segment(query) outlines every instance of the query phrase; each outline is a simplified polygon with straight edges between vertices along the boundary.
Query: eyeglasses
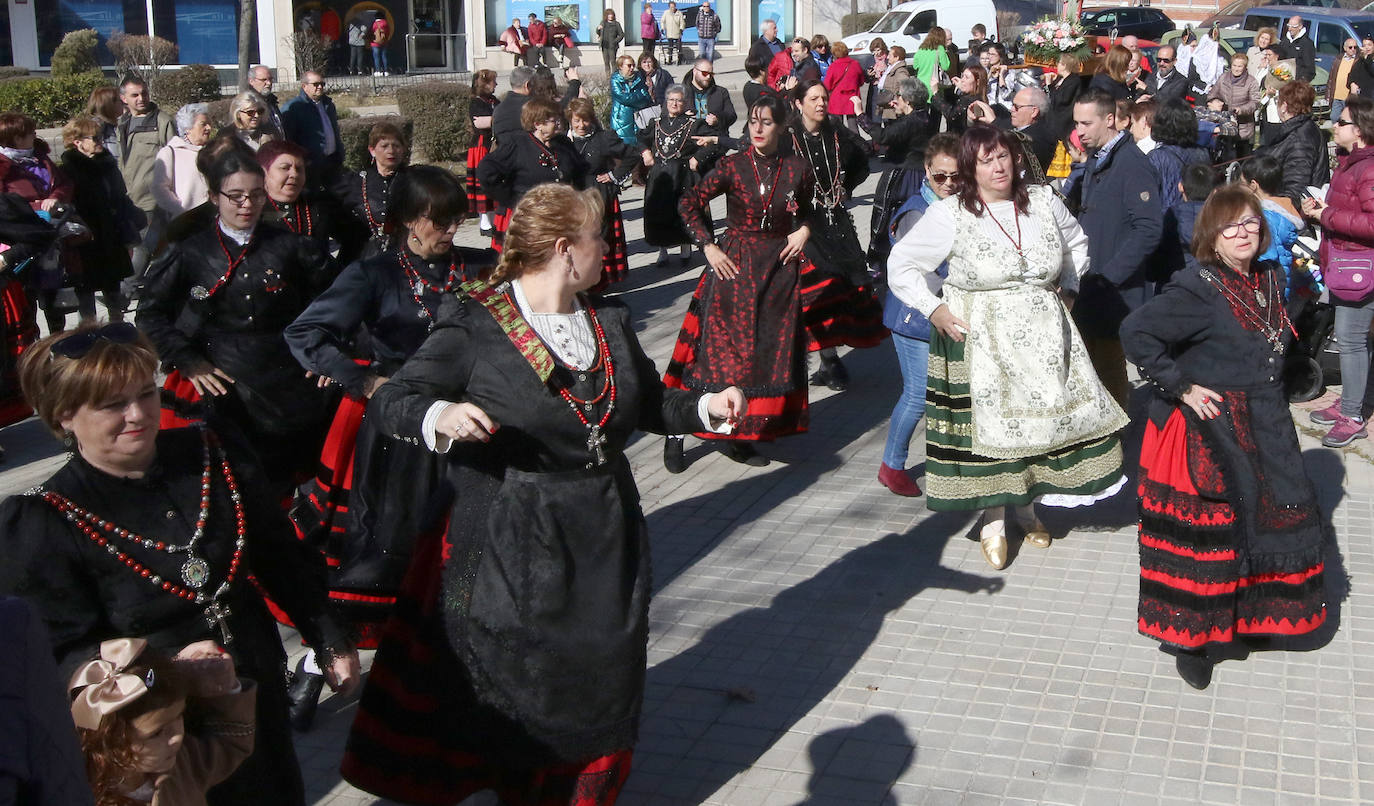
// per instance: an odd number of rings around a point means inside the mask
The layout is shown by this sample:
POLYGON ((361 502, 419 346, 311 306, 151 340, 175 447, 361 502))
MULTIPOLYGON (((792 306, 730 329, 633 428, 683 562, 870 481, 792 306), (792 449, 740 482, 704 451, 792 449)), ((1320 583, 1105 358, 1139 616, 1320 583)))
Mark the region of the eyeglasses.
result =
POLYGON ((1168 64, 1173 63, 1174 59, 1170 58, 1159 57, 1155 60, 1160 64, 1168 64))
POLYGON ((1247 234, 1258 234, 1261 230, 1262 226, 1262 222, 1260 218, 1252 216, 1241 221, 1229 224, 1223 227, 1221 231, 1222 236, 1227 239, 1234 239, 1240 237, 1243 232, 1247 234))
POLYGON ((1333 122, 1333 126, 1341 127, 1354 125, 1352 120, 1347 120, 1343 119, 1339 119, 1333 122))
POLYGON ((1014 111, 1019 110, 1025 108, 1038 108, 1033 104, 1018 104, 1013 102, 1010 108, 1014 111))
POLYGON ((261 114, 261 110, 257 109, 243 109, 239 110, 239 114, 245 115, 251 117, 259 117, 261 114))
POLYGON ((51 355, 74 359, 80 359, 87 355, 97 342, 103 340, 118 344, 130 344, 136 342, 139 337, 139 330, 130 322, 115 322, 95 329, 78 332, 55 342, 50 349, 51 355))
POLYGON ((237 206, 242 207, 246 205, 259 205, 265 203, 267 196, 266 192, 262 190, 256 190, 246 193, 241 191, 231 192, 220 192, 220 195, 227 199, 237 206))
POLYGON ((955 173, 949 173, 934 172, 926 174, 932 184, 943 184, 956 181, 959 176, 955 173))
POLYGON ((1346 45, 1343 49, 1352 51, 1358 49, 1356 45, 1346 45))
POLYGON ((699 75, 706 76, 712 76, 714 71, 706 71, 698 69, 699 75))
POLYGON ((304 86, 319 87, 325 87, 325 81, 319 81, 317 82, 304 82, 303 84, 304 86))

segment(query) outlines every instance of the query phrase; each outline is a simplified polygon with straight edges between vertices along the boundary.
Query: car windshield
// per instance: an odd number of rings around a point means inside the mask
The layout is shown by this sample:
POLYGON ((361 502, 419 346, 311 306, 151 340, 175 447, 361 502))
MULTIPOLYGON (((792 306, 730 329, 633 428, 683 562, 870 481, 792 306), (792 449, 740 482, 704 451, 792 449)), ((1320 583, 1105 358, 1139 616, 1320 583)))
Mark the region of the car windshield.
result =
POLYGON ((907 11, 891 11, 881 18, 877 24, 871 29, 871 33, 882 34, 889 34, 901 30, 902 24, 908 15, 907 11))
POLYGON ((1108 13, 1106 12, 1084 12, 1081 16, 1080 21, 1085 24, 1090 24, 1095 22, 1100 17, 1108 13))

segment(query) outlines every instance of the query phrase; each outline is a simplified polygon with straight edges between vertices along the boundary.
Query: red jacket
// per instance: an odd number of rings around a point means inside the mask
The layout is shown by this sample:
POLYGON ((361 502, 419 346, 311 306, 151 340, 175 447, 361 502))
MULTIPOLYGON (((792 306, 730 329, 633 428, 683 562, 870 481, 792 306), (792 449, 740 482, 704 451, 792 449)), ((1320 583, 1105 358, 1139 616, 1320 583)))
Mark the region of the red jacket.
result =
POLYGON ((14 193, 28 201, 34 210, 38 210, 42 202, 48 199, 55 199, 61 202, 71 201, 73 191, 71 182, 55 164, 50 157, 48 144, 41 140, 35 140, 34 152, 42 169, 46 170, 51 177, 50 183, 45 187, 41 179, 24 167, 0 154, 0 193, 14 193))
POLYGON ((1333 175, 1326 200, 1328 207, 1322 212, 1320 223, 1328 241, 1339 248, 1350 249, 1374 249, 1374 146, 1366 146, 1341 157, 1339 167, 1333 175))
POLYGON ((777 53, 768 65, 766 82, 768 86, 776 90, 781 88, 781 82, 791 75, 795 67, 789 48, 784 48, 781 52, 777 53))
POLYGON ((852 99, 859 96, 859 89, 866 84, 866 77, 863 69, 853 57, 842 57, 834 60, 827 71, 823 83, 829 93, 828 113, 836 115, 856 115, 852 99))
POLYGON ((548 30, 546 24, 541 21, 537 20, 530 23, 528 27, 528 34, 530 45, 534 47, 542 47, 549 44, 548 30))

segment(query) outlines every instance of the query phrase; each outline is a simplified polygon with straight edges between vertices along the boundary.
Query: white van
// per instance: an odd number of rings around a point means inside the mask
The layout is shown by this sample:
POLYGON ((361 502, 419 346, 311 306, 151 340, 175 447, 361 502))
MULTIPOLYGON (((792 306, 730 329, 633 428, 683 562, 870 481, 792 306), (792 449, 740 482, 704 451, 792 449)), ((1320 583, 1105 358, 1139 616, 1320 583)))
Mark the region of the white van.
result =
POLYGON ((952 32, 956 44, 967 42, 973 25, 980 23, 984 25, 991 40, 998 40, 996 11, 991 0, 917 0, 899 4, 887 12, 870 30, 842 38, 856 58, 860 53, 867 57, 869 44, 875 38, 882 38, 887 46, 900 45, 910 54, 914 53, 927 32, 933 27, 945 28, 952 32))

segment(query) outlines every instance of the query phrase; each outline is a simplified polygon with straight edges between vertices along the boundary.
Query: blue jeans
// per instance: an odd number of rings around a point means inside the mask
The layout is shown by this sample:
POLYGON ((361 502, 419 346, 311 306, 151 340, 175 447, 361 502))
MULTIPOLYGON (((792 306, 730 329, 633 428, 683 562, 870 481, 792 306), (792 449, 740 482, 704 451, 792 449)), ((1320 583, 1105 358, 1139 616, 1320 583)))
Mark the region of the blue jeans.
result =
POLYGON ((1351 303, 1335 300, 1334 336, 1339 350, 1342 388, 1341 407, 1342 416, 1354 418, 1361 416, 1361 409, 1369 377, 1370 361, 1368 346, 1368 335, 1371 322, 1374 318, 1374 299, 1359 303, 1351 303))
POLYGON ((927 373, 929 350, 929 342, 892 333, 892 341, 896 351, 903 382, 903 388, 891 416, 888 435, 884 450, 883 463, 897 470, 905 470, 908 453, 908 447, 917 426, 923 416, 926 403, 927 373))
POLYGON ((389 72, 389 66, 387 52, 385 47, 373 45, 372 49, 374 65, 374 71, 381 72, 389 72))
POLYGON ((698 42, 699 58, 704 58, 709 60, 713 60, 715 51, 716 37, 701 37, 698 42))
POLYGON ((1346 105, 1346 100, 1333 100, 1331 106, 1330 119, 1333 123, 1339 119, 1341 113, 1346 105))

